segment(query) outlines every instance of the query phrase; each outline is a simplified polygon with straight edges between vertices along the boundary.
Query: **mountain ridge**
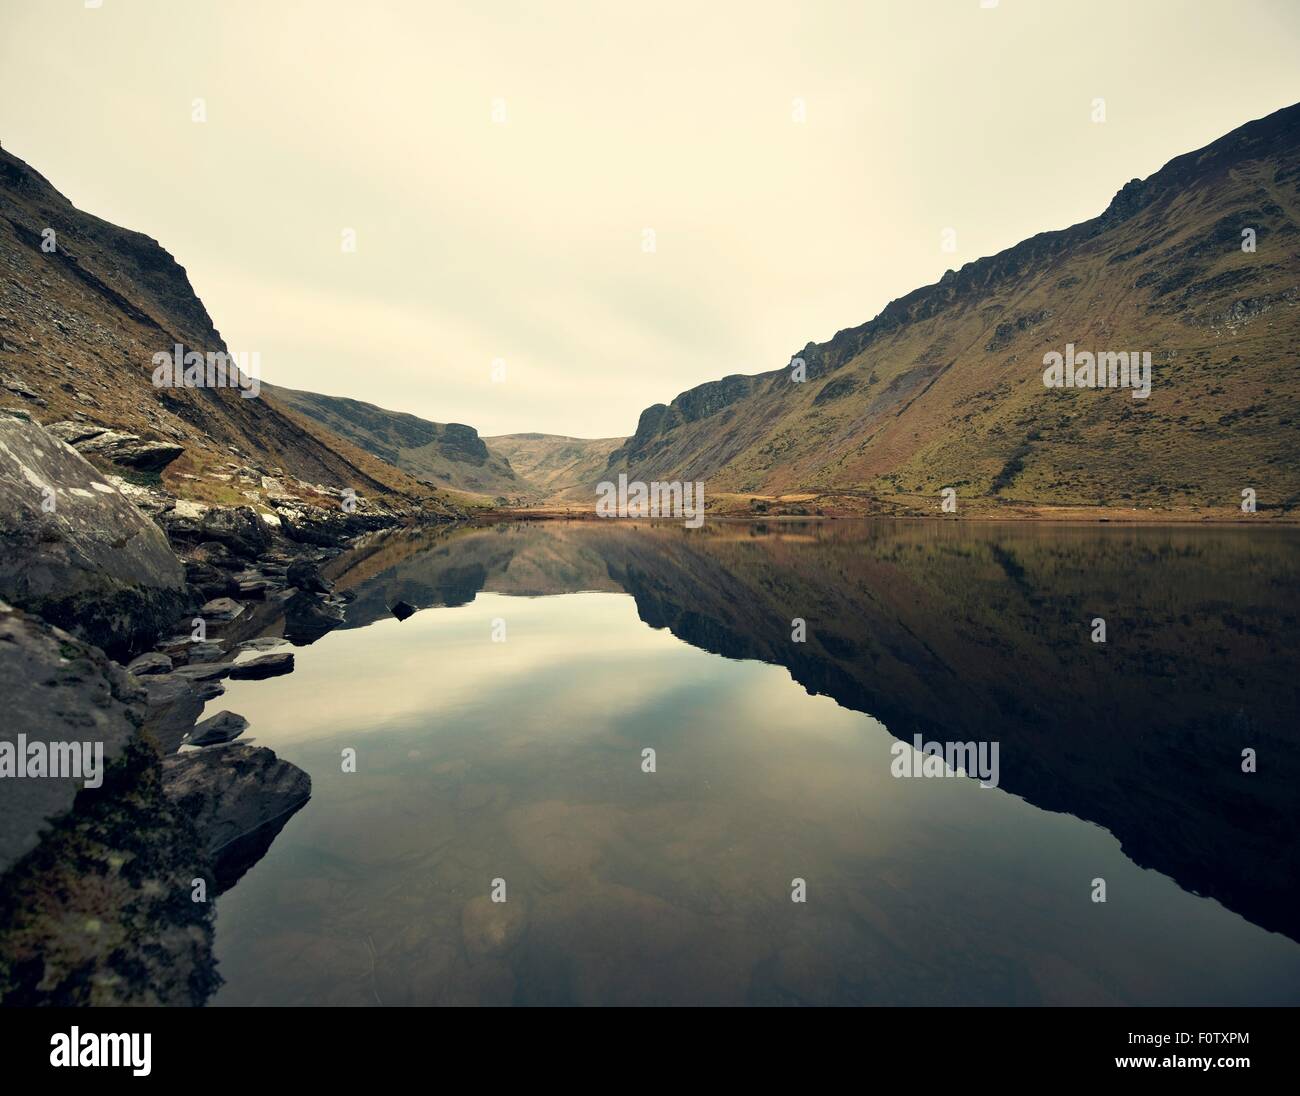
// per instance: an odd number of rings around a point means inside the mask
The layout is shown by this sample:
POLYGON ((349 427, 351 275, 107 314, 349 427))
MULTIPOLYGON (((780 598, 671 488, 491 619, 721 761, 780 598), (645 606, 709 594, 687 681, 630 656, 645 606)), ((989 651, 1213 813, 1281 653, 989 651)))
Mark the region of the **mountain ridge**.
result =
POLYGON ((8 412, 48 425, 59 422, 105 428, 150 445, 162 442, 183 453, 160 470, 159 481, 175 497, 224 505, 263 504, 268 478, 277 496, 314 495, 316 486, 422 502, 432 513, 451 512, 435 491, 267 397, 246 398, 234 387, 156 387, 153 382, 154 354, 174 352, 227 353, 228 348, 180 263, 154 239, 79 210, 41 174, 7 150, 0 147, 0 314, 0 398, 8 412))
MULTIPOLYGON (((1266 312, 1279 311, 1284 329, 1269 359, 1285 358, 1295 347, 1296 263, 1299 105, 1244 125, 1200 149, 1176 157, 1149 178, 1125 183, 1097 218, 1038 234, 890 301, 873 319, 802 348, 807 382, 788 381, 789 367, 708 381, 643 410, 632 438, 613 454, 602 479, 621 471, 640 479, 705 478, 716 491, 767 493, 853 489, 888 494, 935 494, 943 484, 999 496, 1015 483, 1039 503, 1104 504, 1124 495, 1115 469, 1072 491, 1044 481, 1067 460, 1036 467, 1045 437, 1027 423, 972 423, 954 412, 984 392, 950 381, 972 358, 1014 350, 1031 363, 1014 376, 1019 385, 1039 376, 1038 356, 1025 355, 1028 343, 1060 350, 1072 335, 1082 346, 1099 325, 1117 348, 1147 346, 1161 356, 1171 332, 1145 317, 1127 317, 1123 333, 1106 323, 1120 310, 1134 311, 1133 291, 1144 290, 1156 318, 1232 324, 1232 335, 1266 312), (947 406, 898 428, 890 423, 947 386, 947 406), (1240 259, 1241 227, 1256 228, 1260 246, 1253 273, 1240 259), (933 436, 939 427, 989 443, 987 460, 974 444, 947 444, 933 436), (1091 310, 1065 298, 1080 285, 1095 292, 1091 310), (1072 261, 1080 270, 1060 270, 1054 286, 1036 285, 1050 271, 1072 261), (1120 286, 1115 275, 1145 265, 1135 284, 1120 286), (917 446, 904 436, 914 421, 927 439, 917 446), (925 474, 933 456, 940 455, 943 478, 925 474), (1176 237, 1200 228, 1205 238, 1179 242, 1176 237), (1223 313, 1202 314, 1216 299, 1225 299, 1223 313), (871 363, 882 371, 861 368, 876 351, 889 358, 871 363), (935 449, 964 449, 959 461, 935 449), (1209 208, 1185 209, 1190 195, 1209 208), (1094 269, 1102 248, 1107 251, 1101 272, 1094 269), (989 312, 970 322, 974 307, 989 312), (1280 245, 1269 259, 1264 244, 1280 245)), ((1166 474, 1128 496, 1152 504, 1222 501, 1220 484, 1182 484, 1166 474)), ((1295 462, 1289 461, 1284 476, 1268 477, 1274 501, 1294 502, 1295 462)), ((1275 443, 1258 463, 1275 466, 1287 447, 1275 443)), ((1278 440, 1298 441, 1290 419, 1279 422, 1278 440)), ((1006 388, 996 369, 1005 361, 979 361, 1006 388)), ((1111 419, 1137 412, 1110 407, 1111 419)), ((1227 405, 1221 414, 1245 410, 1227 405)))

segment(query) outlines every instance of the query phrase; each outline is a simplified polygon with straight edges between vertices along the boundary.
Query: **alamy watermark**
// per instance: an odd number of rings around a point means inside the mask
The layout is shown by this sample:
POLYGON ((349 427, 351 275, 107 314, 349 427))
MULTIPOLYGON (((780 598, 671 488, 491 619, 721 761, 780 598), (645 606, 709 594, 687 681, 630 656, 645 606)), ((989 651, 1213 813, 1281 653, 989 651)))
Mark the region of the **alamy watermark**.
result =
POLYGON ((26 734, 18 733, 16 742, 0 741, 0 778, 72 778, 84 780, 84 788, 97 789, 103 784, 104 765, 103 761, 104 745, 102 741, 93 742, 28 740, 26 734))
POLYGON ((899 741, 892 744, 890 752, 894 759, 890 767, 891 775, 902 778, 975 776, 983 788, 997 788, 999 781, 999 745, 998 741, 986 742, 925 742, 918 733, 911 743, 899 741))
POLYGON ((155 388, 237 388, 242 398, 256 398, 260 393, 260 353, 219 351, 213 352, 185 351, 183 345, 176 343, 172 352, 161 351, 152 355, 153 368, 152 381, 155 388))
POLYGON ((1054 350, 1044 355, 1043 384, 1048 388, 1132 388, 1132 399, 1147 399, 1151 390, 1151 352, 1129 352, 1099 351, 1095 355, 1089 351, 1076 351, 1073 343, 1067 343, 1064 355, 1054 350))
POLYGON ((626 474, 620 474, 617 485, 610 481, 603 481, 597 485, 596 513, 598 517, 667 518, 683 519, 687 528, 700 528, 704 517, 704 483, 700 481, 645 482, 641 481, 628 481, 626 474))

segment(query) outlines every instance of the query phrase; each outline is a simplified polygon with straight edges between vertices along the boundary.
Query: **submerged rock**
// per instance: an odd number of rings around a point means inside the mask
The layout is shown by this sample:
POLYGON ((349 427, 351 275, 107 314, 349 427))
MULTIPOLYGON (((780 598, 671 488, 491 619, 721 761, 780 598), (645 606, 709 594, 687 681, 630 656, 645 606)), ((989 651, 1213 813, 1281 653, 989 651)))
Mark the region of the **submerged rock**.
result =
POLYGON ((479 895, 467 902, 462 911, 462 934, 466 950, 472 955, 487 955, 503 953, 511 949, 523 935, 528 923, 528 912, 526 900, 519 898, 495 903, 489 895, 479 895))
POLYGON ((403 600, 400 600, 390 607, 390 613, 400 621, 403 621, 413 615, 417 611, 416 607, 403 600))
POLYGON ((264 636, 243 641, 238 644, 238 649, 261 651, 270 650, 285 646, 287 641, 283 638, 276 636, 264 636))

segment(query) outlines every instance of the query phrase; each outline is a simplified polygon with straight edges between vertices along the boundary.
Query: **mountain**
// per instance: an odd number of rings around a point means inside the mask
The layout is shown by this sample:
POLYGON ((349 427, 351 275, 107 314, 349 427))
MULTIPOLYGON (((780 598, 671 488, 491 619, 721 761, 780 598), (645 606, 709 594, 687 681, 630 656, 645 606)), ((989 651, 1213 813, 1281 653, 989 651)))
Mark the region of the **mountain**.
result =
POLYGON ((602 480, 610 455, 628 439, 622 438, 584 439, 536 433, 521 433, 485 438, 490 449, 507 459, 518 474, 525 479, 542 499, 569 499, 588 502, 594 497, 595 485, 602 480))
POLYGON ((451 490, 519 503, 591 499, 612 453, 627 440, 623 438, 583 439, 537 433, 523 433, 481 438, 473 427, 455 423, 442 424, 349 398, 263 385, 263 389, 287 407, 424 482, 451 490))
POLYGON ((813 506, 841 493, 933 511, 945 486, 979 509, 1016 503, 1166 507, 1237 507, 1246 487, 1257 491, 1260 509, 1293 507, 1300 487, 1300 376, 1295 367, 1300 346, 1300 105, 1243 126, 1201 150, 1178 157, 1149 178, 1126 183, 1100 216, 1064 230, 1043 233, 991 257, 976 260, 887 305, 873 320, 801 349, 807 380, 798 384, 790 367, 706 383, 642 412, 635 434, 612 455, 603 479, 622 471, 643 480, 704 479, 712 495, 802 493, 813 506), (1151 352, 1150 397, 1136 400, 1129 389, 1045 388, 1044 355, 1080 351, 1151 352), (1247 229, 1254 232, 1255 251, 1243 250, 1247 229))
POLYGON ((417 480, 263 394, 246 399, 237 387, 155 387, 153 356, 181 346, 185 352, 224 352, 228 349, 180 264, 154 240, 78 210, 35 170, 8 152, 0 149, 0 410, 46 424, 65 424, 55 431, 93 460, 134 462, 135 474, 150 478, 178 497, 226 505, 261 502, 266 491, 291 498, 320 484, 332 490, 416 500, 435 512, 446 505, 417 480))
POLYGON ((358 400, 267 385, 263 387, 279 402, 419 480, 440 487, 481 495, 514 497, 530 492, 530 486, 522 481, 507 458, 491 451, 472 427, 458 423, 439 424, 402 412, 392 411, 358 400))

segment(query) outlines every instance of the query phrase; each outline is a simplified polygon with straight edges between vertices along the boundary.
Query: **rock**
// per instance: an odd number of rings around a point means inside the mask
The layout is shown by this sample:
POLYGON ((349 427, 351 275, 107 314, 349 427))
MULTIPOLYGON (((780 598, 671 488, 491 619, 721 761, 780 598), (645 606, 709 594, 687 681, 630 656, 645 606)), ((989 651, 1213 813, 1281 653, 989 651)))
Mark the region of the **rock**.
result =
POLYGON ((127 666, 127 671, 137 676, 153 675, 170 673, 173 667, 172 661, 167 655, 160 652, 149 652, 138 657, 130 662, 127 666))
MULTIPOLYGON (((90 763, 99 744, 104 768, 117 759, 136 737, 144 715, 145 694, 122 667, 110 661, 102 652, 61 630, 0 602, 0 692, 5 710, 0 725, 0 742, 15 750, 21 734, 29 746, 35 743, 91 743, 90 763)), ((0 876, 34 846, 48 823, 71 807, 83 781, 77 778, 48 776, 40 779, 0 778, 0 876)))
POLYGON ((472 955, 487 955, 504 953, 514 946, 522 936, 527 925, 528 913, 525 899, 516 898, 503 902, 494 902, 489 895, 479 895, 465 904, 462 913, 462 933, 466 949, 472 955))
POLYGON ((185 648, 187 664, 192 665, 215 662, 223 658, 225 653, 221 644, 215 641, 189 642, 185 648))
POLYGON ((287 652, 262 655, 245 662, 235 664, 230 668, 229 677, 233 680, 259 680, 292 672, 294 665, 294 654, 287 652))
MULTIPOLYGON (((0 386, 22 397, 36 402, 40 401, 39 394, 33 390, 24 382, 12 374, 2 374, 0 378, 0 386)), ((14 351, 16 348, 4 343, 6 351, 14 351)))
POLYGON ((208 852, 218 863, 228 850, 300 808, 311 795, 311 778, 298 767, 277 758, 270 749, 235 742, 229 745, 178 754, 163 759, 163 786, 167 796, 195 822, 208 852))
POLYGON ((416 607, 403 600, 399 600, 394 605, 390 607, 390 613, 400 621, 403 621, 413 615, 417 611, 416 607))
POLYGON ((215 541, 203 541, 197 545, 193 552, 193 558, 198 562, 206 563, 216 567, 231 570, 243 570, 246 566, 246 562, 233 555, 225 545, 215 541))
POLYGON ((276 636, 265 636, 239 642, 238 646, 240 649, 261 651, 274 649, 286 645, 287 640, 276 636))
POLYGON ((321 601, 318 597, 300 590, 284 603, 284 634, 289 640, 311 642, 342 623, 344 618, 343 611, 338 607, 321 601))
POLYGON ((206 602, 199 610, 200 615, 207 619, 218 621, 231 621, 243 613, 243 606, 229 597, 223 597, 206 602))
POLYGON ((266 524, 253 508, 245 506, 231 509, 214 509, 207 512, 200 521, 201 540, 218 542, 233 554, 247 560, 257 559, 271 547, 272 535, 266 524))
POLYGON ((200 592, 206 599, 213 599, 232 596, 240 591, 238 585, 228 573, 211 564, 202 561, 188 560, 184 563, 186 580, 200 592))
POLYGON ((67 444, 75 447, 78 443, 92 439, 108 432, 108 428, 83 421, 64 420, 48 424, 45 429, 67 444))
POLYGON ((247 719, 238 714, 223 710, 215 715, 197 724, 184 738, 185 744, 201 747, 227 743, 239 736, 249 725, 247 719))
POLYGON ((184 452, 184 447, 171 442, 149 441, 137 436, 82 422, 62 421, 50 425, 49 430, 62 440, 84 454, 93 454, 120 466, 147 473, 158 473, 184 452))
POLYGON ((224 686, 217 681, 201 681, 196 684, 196 694, 205 702, 223 694, 224 692, 224 686))
POLYGON ((260 574, 254 575, 236 576, 238 586, 239 596, 246 599, 263 600, 269 594, 284 588, 284 583, 272 578, 260 574))
POLYGON ((211 663, 181 666, 175 669, 172 676, 180 677, 186 680, 194 682, 217 681, 231 675, 234 664, 228 663, 211 663))
POLYGON ((158 527, 110 484, 84 458, 35 423, 0 416, 0 597, 104 649, 111 657, 124 658, 152 645, 158 634, 195 605, 181 565, 158 527))
POLYGON ((288 584, 306 592, 326 594, 331 591, 332 585, 323 578, 316 564, 308 560, 296 560, 287 567, 286 576, 288 584))

